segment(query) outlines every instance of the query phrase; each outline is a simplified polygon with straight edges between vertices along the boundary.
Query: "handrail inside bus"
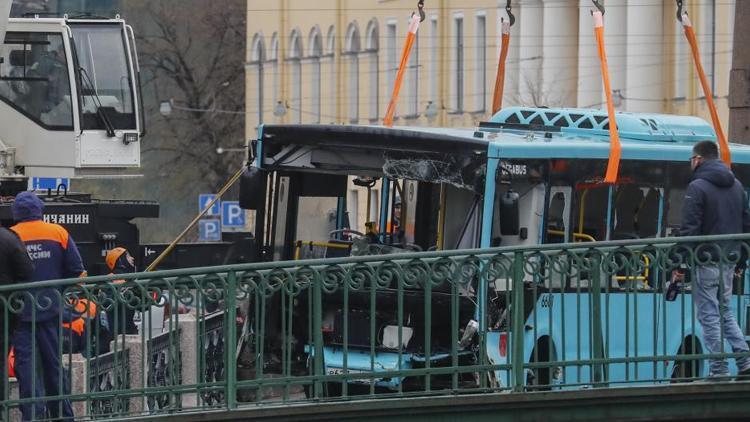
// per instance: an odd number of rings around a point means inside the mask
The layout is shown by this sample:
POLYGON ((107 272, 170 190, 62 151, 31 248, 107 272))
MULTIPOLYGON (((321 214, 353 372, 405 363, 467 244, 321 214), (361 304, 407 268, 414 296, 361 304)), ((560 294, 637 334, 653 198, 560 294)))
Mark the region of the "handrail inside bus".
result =
POLYGON ((615 276, 616 281, 623 281, 636 280, 644 282, 644 288, 650 288, 648 281, 649 274, 650 260, 647 255, 641 255, 645 265, 645 269, 642 276, 615 276))
POLYGON ((308 241, 297 240, 295 243, 295 249, 294 260, 301 260, 301 251, 303 246, 314 247, 324 247, 338 249, 347 249, 351 248, 351 244, 345 243, 322 242, 314 241, 308 241))
MULTIPOLYGON (((572 233, 574 239, 578 239, 585 240, 591 242, 595 242, 596 240, 593 236, 583 233, 572 233)), ((549 234, 564 236, 566 232, 559 230, 548 229, 547 232, 549 234)))

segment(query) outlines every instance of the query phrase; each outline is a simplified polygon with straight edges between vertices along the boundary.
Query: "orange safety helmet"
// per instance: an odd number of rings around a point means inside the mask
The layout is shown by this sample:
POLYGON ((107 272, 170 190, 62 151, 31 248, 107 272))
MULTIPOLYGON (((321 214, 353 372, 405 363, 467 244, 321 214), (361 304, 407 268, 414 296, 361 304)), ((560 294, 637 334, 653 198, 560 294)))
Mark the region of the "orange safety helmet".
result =
POLYGON ((122 247, 117 247, 110 250, 107 254, 105 260, 107 266, 111 271, 114 270, 117 260, 128 251, 122 247))

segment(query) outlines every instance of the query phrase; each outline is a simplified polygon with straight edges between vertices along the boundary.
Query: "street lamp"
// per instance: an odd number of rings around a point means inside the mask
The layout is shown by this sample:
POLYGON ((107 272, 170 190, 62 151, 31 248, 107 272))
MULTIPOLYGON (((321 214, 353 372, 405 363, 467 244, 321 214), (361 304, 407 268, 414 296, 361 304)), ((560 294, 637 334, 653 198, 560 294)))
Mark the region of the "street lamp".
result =
POLYGON ((222 154, 226 152, 245 152, 247 148, 225 148, 220 146, 216 148, 216 153, 218 154, 222 154))
POLYGON ((159 111, 162 116, 166 117, 170 116, 173 110, 178 110, 192 112, 207 112, 229 114, 246 114, 246 111, 238 111, 215 109, 217 108, 204 109, 188 107, 179 106, 175 104, 174 100, 170 98, 170 99, 165 101, 161 101, 159 111))
POLYGON ((275 107, 273 112, 274 116, 279 117, 285 116, 287 107, 281 102, 283 101, 278 101, 275 107))
POLYGON ((428 119, 428 120, 432 121, 436 118, 438 114, 438 110, 436 105, 430 100, 427 105, 425 111, 425 115, 428 119))
POLYGON ((167 101, 161 101, 159 111, 162 116, 167 117, 171 115, 173 107, 172 106, 173 101, 174 100, 170 99, 167 101))

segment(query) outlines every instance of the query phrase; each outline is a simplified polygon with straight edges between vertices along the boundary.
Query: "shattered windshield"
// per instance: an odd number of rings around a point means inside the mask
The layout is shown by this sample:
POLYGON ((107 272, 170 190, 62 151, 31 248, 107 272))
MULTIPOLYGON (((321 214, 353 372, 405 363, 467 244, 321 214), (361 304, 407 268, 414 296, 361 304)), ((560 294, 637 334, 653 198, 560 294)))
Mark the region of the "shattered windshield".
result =
POLYGON ((407 157, 394 155, 386 153, 383 168, 384 176, 391 179, 403 179, 429 182, 438 184, 445 183, 459 188, 477 191, 477 183, 486 171, 486 164, 480 164, 467 157, 458 157, 445 155, 437 157, 433 156, 417 156, 411 155, 407 157))

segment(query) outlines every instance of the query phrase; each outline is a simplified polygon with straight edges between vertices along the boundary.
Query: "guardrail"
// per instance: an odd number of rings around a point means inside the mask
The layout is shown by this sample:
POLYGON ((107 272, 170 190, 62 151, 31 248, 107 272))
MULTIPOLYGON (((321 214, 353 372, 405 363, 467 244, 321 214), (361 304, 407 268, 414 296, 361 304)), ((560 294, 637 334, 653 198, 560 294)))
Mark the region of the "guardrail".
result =
MULTIPOLYGON (((56 322, 55 356, 62 356, 58 376, 65 381, 58 389, 43 389, 43 372, 54 370, 42 364, 41 357, 32 358, 32 397, 18 398, 17 381, 0 368, 6 395, 3 399, 8 418, 18 420, 20 405, 35 404, 61 410, 60 398, 71 400, 77 420, 165 414, 211 409, 233 409, 239 406, 367 396, 373 397, 590 388, 688 382, 708 375, 708 358, 746 358, 750 353, 733 351, 720 332, 721 351, 708 353, 693 300, 695 276, 701 267, 718 265, 722 274, 732 272, 735 264, 744 260, 750 247, 750 235, 676 238, 451 251, 237 265, 0 286, 0 315, 4 315, 0 353, 7 354, 13 340, 13 319, 40 320, 51 314, 56 322), (85 328, 80 336, 63 325, 82 316, 85 328), (669 286, 673 269, 685 269, 686 282, 669 286)), ((747 336, 750 299, 747 280, 734 276, 730 306, 721 308, 719 319, 733 312, 747 336)))

